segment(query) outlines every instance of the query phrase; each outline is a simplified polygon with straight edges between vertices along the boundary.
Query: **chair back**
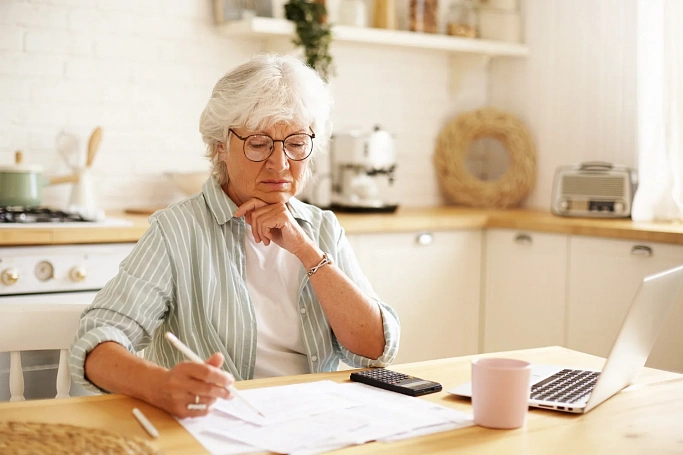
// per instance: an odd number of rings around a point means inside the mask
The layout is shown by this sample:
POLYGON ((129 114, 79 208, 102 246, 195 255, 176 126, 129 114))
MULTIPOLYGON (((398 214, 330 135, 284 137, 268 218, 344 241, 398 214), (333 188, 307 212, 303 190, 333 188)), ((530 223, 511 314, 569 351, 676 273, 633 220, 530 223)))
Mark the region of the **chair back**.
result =
POLYGON ((81 313, 88 306, 85 304, 9 304, 0 306, 0 352, 10 352, 10 373, 9 377, 10 393, 10 401, 24 401, 24 384, 23 371, 21 363, 21 352, 39 350, 60 350, 60 355, 56 385, 57 393, 56 398, 65 398, 69 396, 71 382, 68 362, 70 345, 77 331, 81 313))

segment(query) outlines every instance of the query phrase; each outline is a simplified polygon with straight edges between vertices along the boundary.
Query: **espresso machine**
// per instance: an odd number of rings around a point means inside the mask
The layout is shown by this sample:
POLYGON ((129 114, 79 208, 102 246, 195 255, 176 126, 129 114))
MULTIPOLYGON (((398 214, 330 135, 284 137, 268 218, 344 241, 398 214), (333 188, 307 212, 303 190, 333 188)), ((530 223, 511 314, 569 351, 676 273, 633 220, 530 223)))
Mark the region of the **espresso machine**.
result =
POLYGON ((373 132, 352 131, 333 134, 330 146, 330 164, 332 189, 331 196, 331 208, 336 211, 353 212, 367 212, 391 213, 397 210, 398 205, 391 195, 395 177, 396 163, 396 153, 393 139, 390 133, 375 125, 373 132))

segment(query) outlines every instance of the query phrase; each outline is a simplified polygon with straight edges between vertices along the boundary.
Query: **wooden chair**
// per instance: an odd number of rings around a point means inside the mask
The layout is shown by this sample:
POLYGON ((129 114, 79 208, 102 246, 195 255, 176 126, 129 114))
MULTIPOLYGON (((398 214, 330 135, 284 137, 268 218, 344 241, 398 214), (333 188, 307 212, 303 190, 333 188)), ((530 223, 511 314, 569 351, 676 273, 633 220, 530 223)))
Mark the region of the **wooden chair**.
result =
POLYGON ((45 350, 60 350, 60 357, 56 385, 57 393, 56 398, 64 398, 69 397, 71 382, 68 362, 69 358, 69 348, 78 328, 80 315, 87 305, 83 304, 0 304, 0 352, 10 352, 10 372, 9 376, 10 394, 10 401, 24 401, 24 380, 20 353, 24 351, 45 350))

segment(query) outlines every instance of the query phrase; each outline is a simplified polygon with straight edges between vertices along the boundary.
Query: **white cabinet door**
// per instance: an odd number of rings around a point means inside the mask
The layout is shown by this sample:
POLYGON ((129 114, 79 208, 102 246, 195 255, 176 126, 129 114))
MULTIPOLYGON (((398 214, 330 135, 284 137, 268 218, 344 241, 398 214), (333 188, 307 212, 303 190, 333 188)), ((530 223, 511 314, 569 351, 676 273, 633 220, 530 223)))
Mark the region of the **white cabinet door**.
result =
POLYGON ((485 245, 485 275, 483 341, 483 352, 493 352, 553 345, 564 345, 564 323, 568 235, 563 235, 500 229, 491 229, 486 232, 485 245))
POLYGON ((401 323, 401 340, 397 363, 411 362, 478 353, 478 340, 481 256, 481 231, 476 230, 348 235, 363 270, 378 295, 398 312, 401 323))
MULTIPOLYGON (((567 323, 568 328, 567 347, 584 352, 605 357, 608 355, 643 277, 678 265, 683 264, 683 246, 575 236, 571 238, 567 323)), ((647 363, 651 367, 674 370, 683 372, 683 301, 679 298, 671 312, 647 363)))

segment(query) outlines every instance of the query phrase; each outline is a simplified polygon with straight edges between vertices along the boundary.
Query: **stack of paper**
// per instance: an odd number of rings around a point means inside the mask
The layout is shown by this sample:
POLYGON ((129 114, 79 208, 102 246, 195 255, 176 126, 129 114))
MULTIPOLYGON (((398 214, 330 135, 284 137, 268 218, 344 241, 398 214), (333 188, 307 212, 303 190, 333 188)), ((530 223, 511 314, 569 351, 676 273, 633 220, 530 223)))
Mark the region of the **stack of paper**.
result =
POLYGON ((472 415, 458 411, 423 400, 379 389, 358 383, 337 384, 330 380, 310 383, 248 390, 242 392, 247 399, 258 407, 266 417, 261 417, 239 400, 219 400, 214 406, 214 411, 205 417, 193 419, 179 419, 180 423, 212 454, 222 455, 269 451, 286 454, 309 455, 372 441, 393 441, 443 431, 467 427, 473 425, 472 415))

